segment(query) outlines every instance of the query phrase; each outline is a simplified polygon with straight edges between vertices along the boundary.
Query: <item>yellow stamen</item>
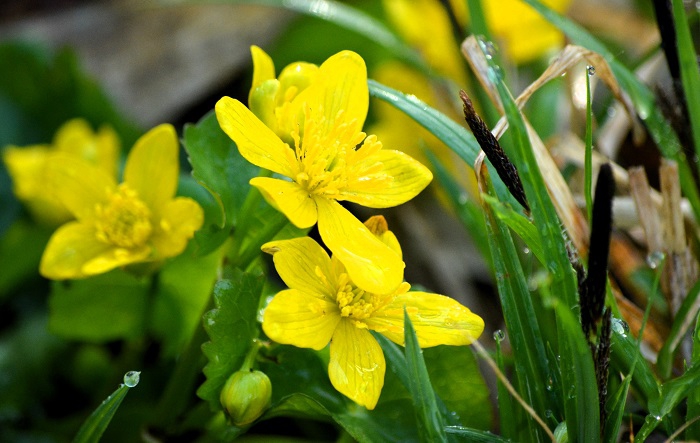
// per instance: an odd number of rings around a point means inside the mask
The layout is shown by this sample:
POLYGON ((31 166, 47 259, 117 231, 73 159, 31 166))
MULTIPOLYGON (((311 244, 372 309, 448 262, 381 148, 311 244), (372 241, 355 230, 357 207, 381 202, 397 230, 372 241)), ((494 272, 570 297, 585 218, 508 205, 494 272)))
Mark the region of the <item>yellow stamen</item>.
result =
POLYGON ((151 214, 149 208, 138 198, 137 193, 125 184, 121 184, 110 196, 106 204, 97 206, 96 211, 97 218, 96 223, 97 238, 103 242, 124 248, 131 248, 142 246, 148 239, 152 231, 152 225, 150 219, 151 214))

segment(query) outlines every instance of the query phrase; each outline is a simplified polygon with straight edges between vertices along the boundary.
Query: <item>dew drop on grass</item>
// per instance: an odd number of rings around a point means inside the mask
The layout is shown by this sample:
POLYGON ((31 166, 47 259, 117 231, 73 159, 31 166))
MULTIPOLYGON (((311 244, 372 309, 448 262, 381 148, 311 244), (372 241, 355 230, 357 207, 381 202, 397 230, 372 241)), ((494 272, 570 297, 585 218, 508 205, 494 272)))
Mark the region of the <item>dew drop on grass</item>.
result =
POLYGON ((504 331, 499 329, 494 332, 493 335, 494 340, 499 343, 503 341, 505 339, 505 335, 506 336, 504 331))
POLYGON ((587 72, 589 76, 591 76, 595 75, 596 70, 594 66, 592 65, 588 65, 587 68, 587 72))
POLYGON ((124 376, 123 380, 125 385, 130 388, 137 386, 140 380, 140 371, 128 371, 124 376))
POLYGON ((662 263, 665 259, 665 254, 660 251, 652 251, 646 258, 647 263, 651 269, 657 269, 662 263))
POLYGON ((619 335, 623 336, 621 337, 626 337, 629 332, 629 328, 628 324, 624 321, 616 318, 612 318, 612 330, 619 335))

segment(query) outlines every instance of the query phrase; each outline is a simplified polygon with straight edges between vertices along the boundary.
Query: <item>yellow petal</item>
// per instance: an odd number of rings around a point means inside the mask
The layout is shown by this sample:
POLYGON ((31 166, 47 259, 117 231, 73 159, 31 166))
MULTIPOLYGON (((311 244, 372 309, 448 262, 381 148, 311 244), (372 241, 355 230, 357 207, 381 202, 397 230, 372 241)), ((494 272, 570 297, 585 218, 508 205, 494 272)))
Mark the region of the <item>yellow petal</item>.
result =
MULTIPOLYGON (((253 78, 250 93, 262 83, 268 80, 275 79, 275 69, 273 60, 271 58, 264 50, 257 46, 254 45, 250 47, 253 64, 253 78)), ((249 103, 250 101, 250 94, 249 96, 249 103)))
POLYGON ((330 349, 329 376, 332 384, 340 392, 359 404, 372 411, 376 405, 383 386, 386 367, 382 349, 368 330, 356 327, 351 321, 345 319, 338 324, 332 339, 330 349))
POLYGON ((259 189, 265 198, 270 204, 281 212, 296 226, 300 228, 307 228, 313 226, 317 220, 317 212, 316 205, 314 201, 305 190, 295 183, 283 180, 265 177, 258 177, 251 180, 249 183, 259 189))
POLYGON ((119 267, 151 260, 151 246, 145 245, 140 247, 131 249, 122 248, 113 246, 109 249, 104 251, 85 263, 82 270, 86 275, 95 275, 104 273, 119 267))
POLYGON ((77 118, 64 123, 55 134, 53 145, 56 150, 75 155, 101 168, 113 177, 117 176, 120 142, 117 134, 109 125, 102 126, 96 134, 85 119, 77 118))
POLYGON ((313 121, 324 123, 319 133, 324 134, 329 133, 331 129, 341 123, 348 123, 351 129, 350 133, 357 133, 361 131, 368 111, 369 97, 366 68, 364 60, 357 54, 351 51, 342 51, 328 58, 320 67, 315 81, 308 89, 308 94, 306 98, 307 106, 310 110, 310 117, 313 121))
POLYGON ((173 257, 180 254, 185 248, 188 242, 193 236, 195 231, 201 228, 204 218, 203 210, 197 202, 189 198, 179 197, 170 201, 163 207, 155 224, 156 229, 151 238, 150 241, 154 249, 154 256, 158 258, 164 258, 173 257))
POLYGON ((273 254, 273 258, 277 272, 288 287, 312 294, 326 295, 331 299, 335 299, 335 278, 332 271, 330 258, 324 249, 315 241, 307 236, 289 240, 273 241, 263 245, 261 250, 273 254))
POLYGON ((326 245, 333 253, 345 266, 352 281, 359 287, 369 292, 377 294, 386 294, 394 291, 403 280, 404 263, 399 255, 370 232, 367 227, 358 220, 348 211, 335 201, 322 198, 315 198, 318 209, 318 226, 321 237, 326 245))
POLYGON ((242 156, 255 165, 292 178, 296 159, 294 152, 269 128, 247 108, 239 101, 228 97, 224 97, 217 102, 215 107, 217 119, 222 129, 236 144, 242 156))
POLYGON ((326 299, 293 289, 288 289, 278 293, 268 305, 265 310, 263 320, 263 330, 269 338, 279 343, 318 350, 323 349, 329 342, 340 320, 337 304, 326 299))
POLYGON ((116 189, 115 179, 101 169, 69 154, 53 154, 47 162, 46 171, 46 179, 53 192, 61 203, 78 219, 87 219, 93 216, 96 205, 104 202, 108 199, 109 193, 116 189))
POLYGON ((173 126, 168 124, 162 124, 150 130, 139 139, 130 152, 127 159, 124 172, 124 181, 129 187, 137 192, 139 198, 151 209, 157 211, 174 196, 177 188, 179 169, 179 147, 177 135, 173 126))
POLYGON ((372 314, 372 317, 365 320, 367 326, 371 329, 381 333, 394 342, 403 345, 404 341, 404 306, 405 306, 416 332, 420 347, 424 348, 440 345, 467 345, 478 339, 484 328, 483 319, 453 299, 442 295, 422 292, 408 292, 396 296, 391 303, 372 314))
POLYGON ((364 222, 365 226, 367 226, 371 233, 388 246, 402 259, 402 252, 401 247, 394 233, 388 229, 388 224, 383 216, 377 215, 378 216, 373 216, 364 222))
POLYGON ((44 251, 40 264, 40 272, 44 277, 57 280, 82 278, 88 275, 82 270, 85 264, 101 254, 113 248, 112 246, 97 240, 94 227, 78 222, 69 222, 58 229, 51 237, 44 251))
POLYGON ((345 200, 351 201, 367 207, 382 208, 397 206, 410 200, 420 193, 432 181, 432 174, 428 168, 403 152, 390 150, 381 150, 360 162, 355 168, 367 167, 378 162, 382 164, 381 172, 377 174, 377 179, 373 176, 360 176, 348 183, 347 187, 342 193, 345 200), (389 176, 388 180, 382 176, 389 176))

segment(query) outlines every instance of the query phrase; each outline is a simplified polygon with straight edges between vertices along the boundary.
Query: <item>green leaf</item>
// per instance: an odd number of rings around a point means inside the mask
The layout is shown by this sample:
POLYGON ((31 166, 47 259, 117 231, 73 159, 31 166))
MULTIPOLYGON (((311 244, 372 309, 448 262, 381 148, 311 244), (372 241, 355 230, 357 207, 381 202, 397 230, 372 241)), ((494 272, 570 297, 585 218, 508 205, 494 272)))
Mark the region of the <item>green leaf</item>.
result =
POLYGON ((417 440, 417 431, 411 402, 408 397, 395 391, 399 384, 394 374, 388 371, 385 378, 385 385, 377 407, 371 411, 354 403, 334 389, 329 380, 327 366, 316 351, 281 345, 272 348, 264 357, 260 364, 260 369, 268 375, 273 385, 272 406, 262 419, 278 416, 298 416, 318 420, 333 420, 359 442, 400 442, 417 440))
POLYGON ((201 228, 194 233, 194 239, 190 242, 197 246, 194 250, 197 256, 204 256, 213 252, 229 238, 229 231, 218 226, 222 217, 222 213, 220 204, 213 194, 197 182, 193 177, 181 175, 178 185, 178 190, 177 195, 192 198, 201 206, 204 211, 204 220, 201 228))
POLYGON ((164 348, 163 352, 167 355, 176 355, 187 345, 200 321, 215 282, 222 256, 222 252, 218 251, 203 257, 195 257, 191 254, 185 253, 168 262, 158 275, 158 288, 153 308, 152 328, 158 337, 162 339, 164 348))
POLYGON ((52 333, 65 338, 100 343, 112 340, 136 338, 143 333, 144 321, 148 299, 149 282, 144 279, 139 279, 121 270, 117 270, 83 280, 53 282, 51 295, 49 299, 49 328, 52 333))
POLYGON ((213 410, 222 410, 219 398, 220 392, 229 376, 240 368, 246 354, 259 332, 258 322, 256 321, 259 301, 264 282, 264 276, 260 273, 245 273, 239 270, 234 270, 232 279, 217 282, 213 291, 216 308, 204 314, 204 327, 211 340, 202 345, 202 350, 209 362, 204 369, 206 380, 197 391, 197 395, 208 402, 213 410))
POLYGON ((219 125, 213 110, 205 116, 195 125, 190 124, 185 125, 183 143, 193 169, 193 177, 211 193, 217 201, 220 207, 220 218, 215 222, 220 229, 229 228, 236 225, 241 209, 250 189, 249 180, 258 175, 260 168, 250 163, 241 156, 235 144, 223 131, 219 125))
MULTIPOLYGON (((129 390, 136 385, 127 386, 126 384, 121 384, 119 388, 106 399, 88 418, 81 427, 73 442, 76 443, 95 443, 99 442, 101 437, 129 390)), ((127 382, 128 373, 125 377, 125 383, 127 382)), ((136 384, 139 382, 136 379, 136 384)))
POLYGON ((490 429, 493 418, 493 413, 489 395, 489 390, 481 373, 476 359, 470 348, 465 346, 438 346, 423 350, 423 356, 425 360, 429 376, 438 399, 441 399, 445 406, 449 416, 455 415, 458 422, 467 427, 484 430, 490 429))
POLYGON ((415 331, 408 315, 404 308, 404 324, 405 354, 409 376, 409 383, 408 387, 411 394, 416 412, 419 432, 422 441, 431 442, 447 442, 444 421, 437 404, 436 398, 421 351, 415 331))
POLYGON ((696 218, 700 220, 700 199, 688 161, 683 152, 679 139, 663 115, 652 93, 630 70, 625 67, 605 45, 582 27, 536 0, 523 0, 551 23, 565 33, 572 42, 601 54, 608 62, 621 87, 630 97, 639 116, 644 122, 647 129, 664 157, 675 160, 678 164, 682 190, 684 195, 688 198, 696 218))

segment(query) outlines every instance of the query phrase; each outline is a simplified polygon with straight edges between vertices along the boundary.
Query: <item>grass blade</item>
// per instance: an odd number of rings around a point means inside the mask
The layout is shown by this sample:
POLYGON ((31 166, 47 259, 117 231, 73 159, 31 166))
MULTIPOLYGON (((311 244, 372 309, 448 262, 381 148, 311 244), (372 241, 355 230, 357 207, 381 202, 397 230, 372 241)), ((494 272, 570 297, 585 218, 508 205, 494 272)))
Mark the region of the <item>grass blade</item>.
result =
POLYGON ((138 383, 139 373, 134 371, 130 371, 124 377, 124 384, 121 384, 88 418, 81 427, 72 443, 95 443, 100 441, 100 439, 126 395, 128 391, 138 383))
POLYGON ((688 23, 683 1, 681 0, 672 0, 673 17, 674 17, 677 45, 677 50, 680 67, 681 80, 683 87, 685 97, 678 99, 685 100, 687 106, 695 151, 696 153, 700 152, 700 102, 697 97, 700 97, 700 71, 692 38, 688 23))
MULTIPOLYGON (((485 201, 483 205, 496 280, 504 318, 512 346, 517 351, 514 355, 515 372, 521 394, 527 403, 531 405, 538 415, 542 416, 549 406, 546 402, 547 392, 545 382, 548 374, 547 359, 541 333, 537 322, 526 279, 508 227, 497 218, 485 201)), ((518 440, 543 441, 545 437, 542 431, 532 418, 528 417, 526 424, 526 434, 522 434, 518 440)), ((479 173, 482 190, 491 192, 490 177, 485 167, 479 173)))
POLYGON ((432 387, 415 332, 407 312, 404 309, 404 316, 405 354, 408 372, 410 377, 408 387, 411 394, 416 411, 419 432, 424 442, 447 442, 447 436, 445 430, 445 426, 442 415, 439 410, 435 393, 432 387))
MULTIPOLYGON (((570 263, 566 247, 566 238, 562 236, 559 220, 536 161, 523 118, 515 101, 504 83, 498 67, 493 64, 492 60, 486 57, 508 121, 511 134, 512 147, 508 153, 520 173, 531 210, 533 221, 538 230, 546 259, 547 268, 552 278, 551 293, 558 297, 554 306, 557 317, 557 326, 562 382, 561 389, 569 438, 573 441, 594 441, 599 439, 599 414, 597 384, 592 359, 588 345, 581 328, 578 311, 571 311, 578 306, 578 287, 573 269, 570 263)), ((484 54, 488 52, 484 41, 479 43, 484 54)))

